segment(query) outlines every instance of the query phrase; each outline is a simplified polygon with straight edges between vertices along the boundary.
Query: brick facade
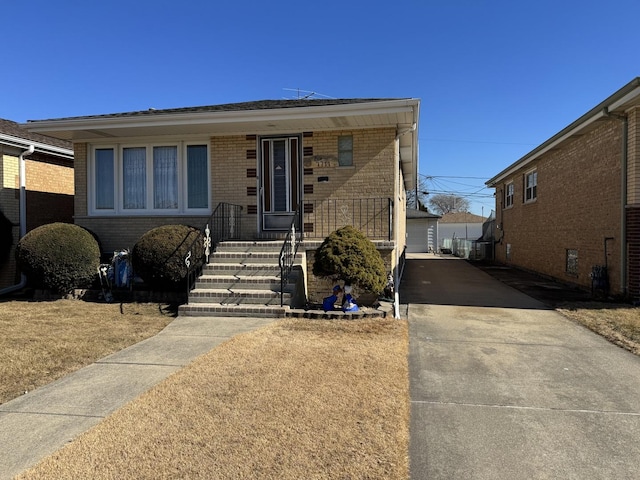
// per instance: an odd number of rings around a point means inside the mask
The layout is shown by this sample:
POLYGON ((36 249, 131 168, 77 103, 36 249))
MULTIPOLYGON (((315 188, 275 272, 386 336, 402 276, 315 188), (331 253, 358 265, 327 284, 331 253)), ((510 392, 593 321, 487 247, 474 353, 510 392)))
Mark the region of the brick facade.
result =
MULTIPOLYGON (((303 169, 313 174, 301 175, 303 204, 313 202, 316 206, 328 199, 352 199, 359 200, 369 198, 383 199, 384 208, 388 209, 388 199, 394 200, 394 187, 399 188, 402 180, 394 169, 397 157, 395 137, 395 129, 384 128, 352 131, 319 132, 300 136, 303 150, 312 151, 313 155, 303 156, 300 162, 303 169), (353 166, 341 167, 337 163, 316 160, 322 158, 337 158, 338 138, 342 135, 353 135, 353 166), (319 182, 318 177, 327 177, 328 181, 319 182), (398 178, 398 185, 393 185, 392 178, 398 178)), ((246 240, 258 237, 259 222, 258 218, 260 195, 259 135, 235 135, 230 136, 215 136, 210 138, 211 174, 210 178, 212 206, 225 202, 243 206, 242 231, 246 240)), ((131 246, 149 229, 169 223, 184 223, 200 227, 207 221, 207 216, 92 216, 88 214, 87 159, 90 146, 84 143, 74 144, 76 190, 75 213, 76 223, 91 230, 99 237, 104 253, 131 246)), ((303 221, 316 233, 323 230, 321 217, 307 212, 303 221)), ((349 204, 349 212, 344 212, 346 224, 350 224, 350 219, 372 214, 363 208, 349 204)), ((381 224, 376 226, 385 238, 389 235, 389 220, 375 219, 381 224)), ((402 187, 396 206, 404 206, 404 191, 402 187)))
MULTIPOLYGON (((399 165, 399 156, 395 128, 377 128, 348 131, 314 132, 300 132, 301 149, 304 153, 299 160, 302 204, 313 205, 315 210, 304 214, 304 225, 310 230, 302 247, 307 255, 307 285, 309 297, 312 301, 322 297, 327 289, 326 281, 314 278, 310 273, 319 232, 326 230, 326 235, 336 227, 351 223, 354 217, 371 216, 371 212, 357 205, 364 199, 376 198, 386 210, 384 218, 377 218, 375 227, 382 240, 389 240, 389 199, 393 202, 400 219, 405 219, 406 199, 399 165), (326 219, 317 213, 327 201, 336 199, 356 201, 346 204, 340 211, 344 217, 341 224, 325 225, 326 219), (353 166, 338 166, 338 136, 353 135, 353 166)), ((242 230, 244 239, 254 239, 259 234, 260 188, 260 135, 243 135, 215 136, 210 138, 211 195, 213 208, 221 201, 243 206, 242 230)), ((87 182, 88 160, 91 145, 80 143, 74 145, 76 193, 75 210, 75 222, 91 231, 99 238, 102 251, 105 255, 124 248, 131 249, 140 237, 149 230, 161 225, 176 223, 202 227, 208 218, 204 216, 99 216, 89 215, 87 182)), ((404 220, 391 227, 397 229, 395 237, 398 241, 384 242, 380 250, 390 271, 404 247, 405 235, 404 220)))
POLYGON ((637 144, 639 124, 637 107, 626 111, 628 120, 627 157, 627 197, 623 205, 622 192, 622 171, 624 124, 620 118, 606 117, 597 121, 582 134, 569 138, 502 179, 496 186, 496 198, 497 224, 495 252, 496 260, 539 273, 586 288, 592 288, 591 272, 594 266, 607 265, 611 295, 627 295, 633 298, 640 298, 640 195, 640 152, 637 144), (533 201, 525 201, 525 175, 534 169, 537 173, 537 198, 533 201), (514 186, 513 206, 505 206, 505 190, 511 181, 514 186), (568 252, 577 255, 577 264, 567 265, 568 252), (626 237, 623 241, 623 220, 627 225, 626 237))
MULTIPOLYGON (((58 222, 73 223, 74 186, 73 181, 73 162, 69 160, 62 160, 43 154, 35 153, 25 158, 25 180, 27 223, 26 228, 27 232, 37 227, 49 223, 58 222)), ((5 154, 0 151, 0 178, 1 182, 0 195, 0 211, 14 224, 13 231, 14 242, 7 262, 0 266, 0 288, 16 284, 19 280, 19 273, 16 268, 15 261, 15 247, 19 239, 19 223, 20 219, 19 196, 19 161, 17 156, 5 154)))

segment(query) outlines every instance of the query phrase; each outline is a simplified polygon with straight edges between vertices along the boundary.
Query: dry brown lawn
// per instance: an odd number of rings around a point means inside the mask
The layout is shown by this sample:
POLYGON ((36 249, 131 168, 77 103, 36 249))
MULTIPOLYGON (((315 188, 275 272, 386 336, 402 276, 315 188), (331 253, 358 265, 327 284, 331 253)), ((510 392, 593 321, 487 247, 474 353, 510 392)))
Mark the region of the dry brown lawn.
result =
POLYGON ((52 381, 110 354, 158 333, 173 319, 173 315, 163 306, 156 304, 107 304, 91 303, 74 300, 60 300, 47 302, 9 301, 0 303, 0 404, 52 381))
MULTIPOLYGON (((300 319, 278 321, 260 330, 236 336, 162 382, 59 451, 21 475, 20 479, 69 479, 222 478, 314 479, 327 478, 356 479, 408 479, 409 398, 407 321, 390 320, 333 321, 300 319)), ((587 303, 561 306, 557 311, 640 355, 640 310, 624 305, 587 303)), ((74 303, 59 302, 60 310, 52 317, 20 314, 22 325, 38 321, 26 332, 11 333, 21 344, 12 351, 16 357, 36 358, 42 353, 28 353, 41 335, 52 336, 61 317, 75 318, 74 303)), ((93 335, 82 332, 105 322, 109 331, 124 323, 117 310, 110 318, 105 310, 97 310, 95 315, 80 314, 70 323, 78 328, 58 343, 91 343, 93 335)), ((0 378, 21 362, 6 362, 6 342, 0 345, 0 368, 7 365, 0 378)), ((6 331, 8 322, 4 303, 0 305, 0 328, 6 331)), ((52 381, 54 368, 44 367, 40 382, 52 381)), ((77 364, 72 355, 65 353, 66 362, 77 364)), ((141 312, 133 316, 141 320, 145 315, 141 312)), ((100 308, 113 306, 92 304, 100 308)))
POLYGON ((113 414, 100 424, 18 478, 25 479, 91 479, 221 478, 315 479, 328 478, 355 479, 408 479, 408 329, 406 321, 376 319, 351 321, 293 319, 279 321, 259 330, 237 336, 206 354, 113 414))
POLYGON ((610 341, 640 356, 640 309, 626 304, 619 304, 592 302, 567 304, 558 307, 557 311, 569 318, 583 325, 606 338, 610 341))

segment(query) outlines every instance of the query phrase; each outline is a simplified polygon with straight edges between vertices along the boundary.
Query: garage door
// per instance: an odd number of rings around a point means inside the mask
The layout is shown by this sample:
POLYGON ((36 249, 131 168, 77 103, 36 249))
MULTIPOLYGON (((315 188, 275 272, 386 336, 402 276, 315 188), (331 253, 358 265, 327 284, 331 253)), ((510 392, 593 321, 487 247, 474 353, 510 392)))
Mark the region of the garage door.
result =
POLYGON ((407 219, 407 252, 413 253, 424 252, 428 252, 428 223, 426 219, 407 219))

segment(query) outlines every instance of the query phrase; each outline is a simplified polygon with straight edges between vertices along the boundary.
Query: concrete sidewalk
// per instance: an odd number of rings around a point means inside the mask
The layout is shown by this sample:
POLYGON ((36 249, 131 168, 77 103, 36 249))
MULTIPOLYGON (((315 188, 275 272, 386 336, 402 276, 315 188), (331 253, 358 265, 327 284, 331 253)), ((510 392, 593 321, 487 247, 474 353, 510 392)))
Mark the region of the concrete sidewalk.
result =
POLYGON ((186 365, 197 357, 237 334, 252 330, 271 323, 275 319, 255 318, 223 318, 179 317, 157 335, 102 359, 89 366, 0 406, 0 480, 10 479, 60 448, 122 406, 186 365))
POLYGON ((611 344, 599 336, 566 319, 541 303, 498 281, 466 262, 455 258, 438 259, 424 255, 409 257, 400 291, 402 304, 407 304, 410 327, 411 479, 635 479, 640 477, 640 358, 611 344))

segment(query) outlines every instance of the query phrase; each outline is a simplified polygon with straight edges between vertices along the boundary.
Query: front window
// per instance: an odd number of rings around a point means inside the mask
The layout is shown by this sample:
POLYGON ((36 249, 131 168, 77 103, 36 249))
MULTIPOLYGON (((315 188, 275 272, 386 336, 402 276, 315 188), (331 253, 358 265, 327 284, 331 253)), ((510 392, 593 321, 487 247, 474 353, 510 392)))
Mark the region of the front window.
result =
POLYGON ((339 166, 353 166, 353 135, 347 135, 345 136, 338 136, 338 160, 339 166))
POLYGON ((177 146, 157 146, 153 148, 153 166, 154 188, 154 209, 178 209, 178 179, 177 150, 177 146))
POLYGON ((514 195, 514 183, 510 183, 506 185, 505 190, 505 208, 511 207, 513 205, 514 195))
POLYGON ((185 144, 181 142, 174 144, 124 146, 120 148, 113 146, 95 147, 89 159, 89 167, 91 182, 89 187, 90 213, 111 214, 122 213, 133 214, 192 213, 208 213, 210 199, 209 160, 208 145, 201 143, 193 143, 185 144))
POLYGON ((95 188, 95 210, 110 210, 114 209, 114 202, 115 188, 114 176, 115 154, 113 148, 104 148, 102 149, 96 149, 94 158, 95 164, 94 182, 95 188))
POLYGON ((124 148, 122 152, 123 165, 122 169, 123 187, 123 209, 146 209, 146 148, 142 147, 137 148, 124 148))
POLYGON ((530 172, 525 175, 525 199, 524 197, 525 202, 531 202, 537 198, 537 171, 535 170, 530 172))

